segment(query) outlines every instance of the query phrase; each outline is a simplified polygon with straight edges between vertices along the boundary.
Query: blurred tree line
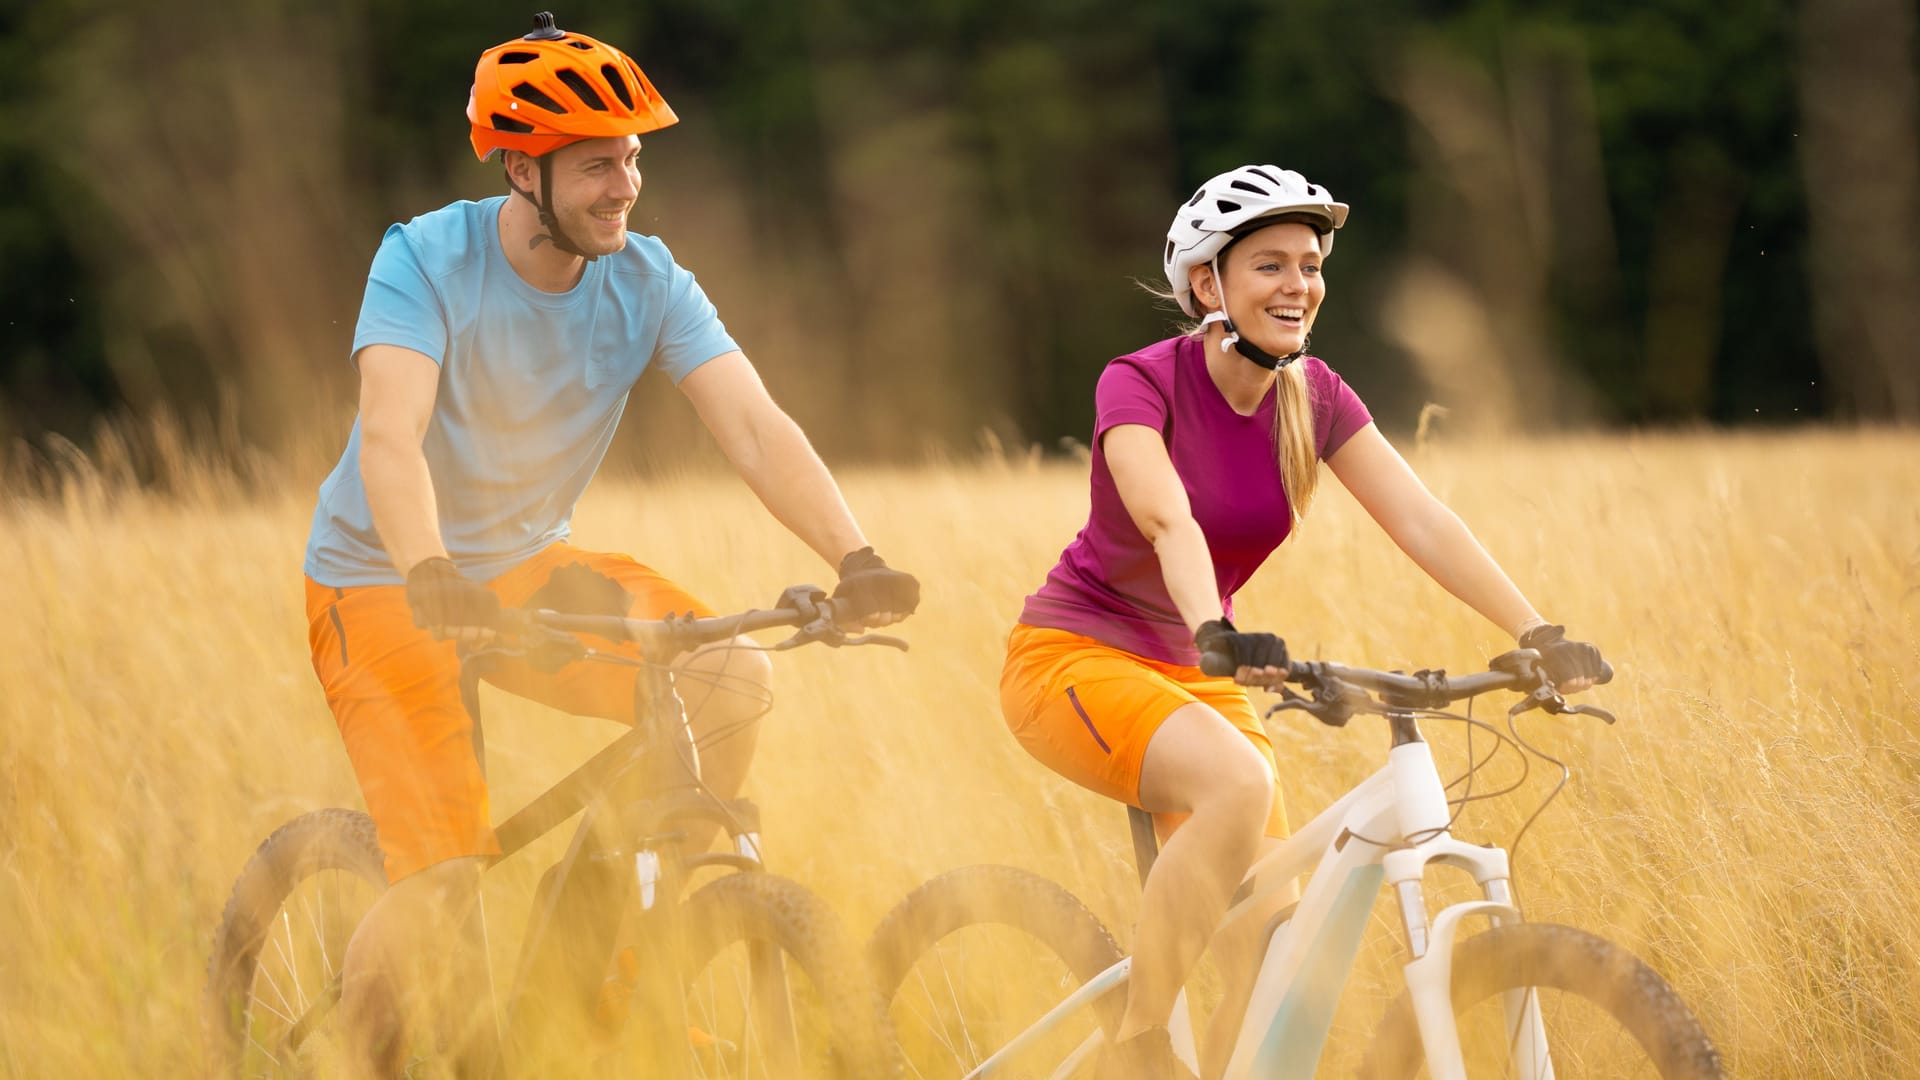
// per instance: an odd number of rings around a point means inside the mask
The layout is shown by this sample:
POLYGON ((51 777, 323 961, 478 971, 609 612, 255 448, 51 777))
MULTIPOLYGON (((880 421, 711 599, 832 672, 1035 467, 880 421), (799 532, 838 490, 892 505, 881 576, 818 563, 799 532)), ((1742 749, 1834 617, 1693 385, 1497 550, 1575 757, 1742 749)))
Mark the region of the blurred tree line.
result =
MULTIPOLYGON (((1178 316, 1147 296, 1170 213, 1205 176, 1247 161, 1296 168, 1352 205, 1313 342, 1392 426, 1434 401, 1461 427, 1920 418, 1920 168, 1915 13, 1910 0, 1541 1, 1028 0, 1016 7, 979 0, 654 0, 559 10, 560 23, 631 51, 683 120, 644 141, 645 187, 631 227, 662 236, 702 282, 772 387, 832 453, 890 455, 971 444, 984 429, 1007 441, 1085 437, 1094 378, 1106 359, 1171 333, 1178 316)), ((84 436, 102 416, 217 416, 236 443, 272 447, 317 431, 338 444, 353 399, 347 352, 367 263, 387 223, 505 187, 467 151, 463 105, 477 54, 529 26, 529 8, 496 0, 206 0, 6 0, 0 14, 0 297, 0 421, 12 437, 84 436)), ((638 393, 627 426, 656 448, 694 430, 672 394, 638 393)))

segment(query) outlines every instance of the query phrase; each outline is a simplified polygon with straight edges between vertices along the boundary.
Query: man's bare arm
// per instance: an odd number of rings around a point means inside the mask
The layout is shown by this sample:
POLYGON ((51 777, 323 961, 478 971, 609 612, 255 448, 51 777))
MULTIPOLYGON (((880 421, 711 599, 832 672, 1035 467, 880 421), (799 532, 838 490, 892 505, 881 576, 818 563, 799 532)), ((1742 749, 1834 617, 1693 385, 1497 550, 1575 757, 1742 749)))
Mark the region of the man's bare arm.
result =
POLYGON ((835 481, 796 423, 774 402, 746 356, 736 350, 707 361, 685 377, 679 385, 733 466, 774 517, 836 569, 847 554, 868 545, 835 481))
POLYGON ((447 556, 438 522, 437 505, 423 445, 437 393, 440 368, 430 357, 413 350, 391 345, 368 345, 357 354, 361 380, 359 407, 360 437, 360 470, 375 526, 396 569, 403 575, 426 558, 447 556))

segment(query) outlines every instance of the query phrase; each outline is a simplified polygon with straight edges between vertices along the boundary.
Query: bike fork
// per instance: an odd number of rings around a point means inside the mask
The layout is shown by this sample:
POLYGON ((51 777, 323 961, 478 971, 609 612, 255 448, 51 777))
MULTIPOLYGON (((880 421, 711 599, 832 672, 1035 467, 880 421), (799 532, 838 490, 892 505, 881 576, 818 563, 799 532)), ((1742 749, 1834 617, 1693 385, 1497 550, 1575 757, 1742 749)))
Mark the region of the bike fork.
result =
MULTIPOLYGON (((1460 919, 1471 914, 1488 914, 1496 928, 1512 921, 1515 915, 1509 883, 1502 877, 1482 881, 1484 902, 1451 906, 1430 926, 1421 883, 1417 877, 1394 885, 1412 958, 1405 970, 1423 1046, 1433 1080, 1467 1080, 1451 993, 1453 944, 1460 919)), ((1551 1080, 1554 1076, 1536 989, 1528 988, 1505 992, 1502 999, 1508 1055, 1516 1076, 1523 1080, 1551 1080)))
MULTIPOLYGON (((1537 989, 1527 988, 1507 991, 1502 998, 1510 1060, 1520 1080, 1553 1080, 1554 1072, 1550 1057, 1537 989)), ((1513 906, 1511 891, 1507 879, 1497 878, 1483 883, 1483 891, 1490 902, 1513 906)), ((1504 925, 1508 920, 1496 919, 1495 926, 1504 925)))

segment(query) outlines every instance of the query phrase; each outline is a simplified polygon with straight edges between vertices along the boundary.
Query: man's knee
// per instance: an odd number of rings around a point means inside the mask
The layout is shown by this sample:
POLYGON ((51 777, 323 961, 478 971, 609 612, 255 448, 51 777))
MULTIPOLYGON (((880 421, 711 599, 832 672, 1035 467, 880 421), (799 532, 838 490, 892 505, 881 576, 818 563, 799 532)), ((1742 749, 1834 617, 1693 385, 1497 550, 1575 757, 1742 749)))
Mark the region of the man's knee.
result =
POLYGON ((480 877, 487 861, 482 857, 470 856, 449 859, 430 865, 394 883, 390 888, 396 902, 409 909, 432 910, 437 914, 463 917, 478 897, 480 877))
POLYGON ((772 681, 772 665, 765 651, 749 638, 737 637, 728 641, 705 647, 687 656, 679 666, 681 671, 708 683, 714 692, 725 695, 730 691, 756 698, 763 698, 772 681))

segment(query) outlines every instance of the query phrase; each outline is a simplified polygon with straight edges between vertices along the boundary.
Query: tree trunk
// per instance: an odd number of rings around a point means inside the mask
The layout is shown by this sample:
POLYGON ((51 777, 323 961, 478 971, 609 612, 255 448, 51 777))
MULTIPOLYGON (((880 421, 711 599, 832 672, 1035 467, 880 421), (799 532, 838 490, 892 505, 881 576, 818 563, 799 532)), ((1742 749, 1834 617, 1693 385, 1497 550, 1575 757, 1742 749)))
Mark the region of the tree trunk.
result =
POLYGON ((1800 10, 1800 103, 1803 122, 1798 141, 1810 215, 1812 295, 1822 366, 1832 381, 1827 397, 1842 415, 1863 419, 1920 423, 1920 145, 1920 117, 1916 117, 1915 16, 1911 0, 1803 0, 1800 10))

